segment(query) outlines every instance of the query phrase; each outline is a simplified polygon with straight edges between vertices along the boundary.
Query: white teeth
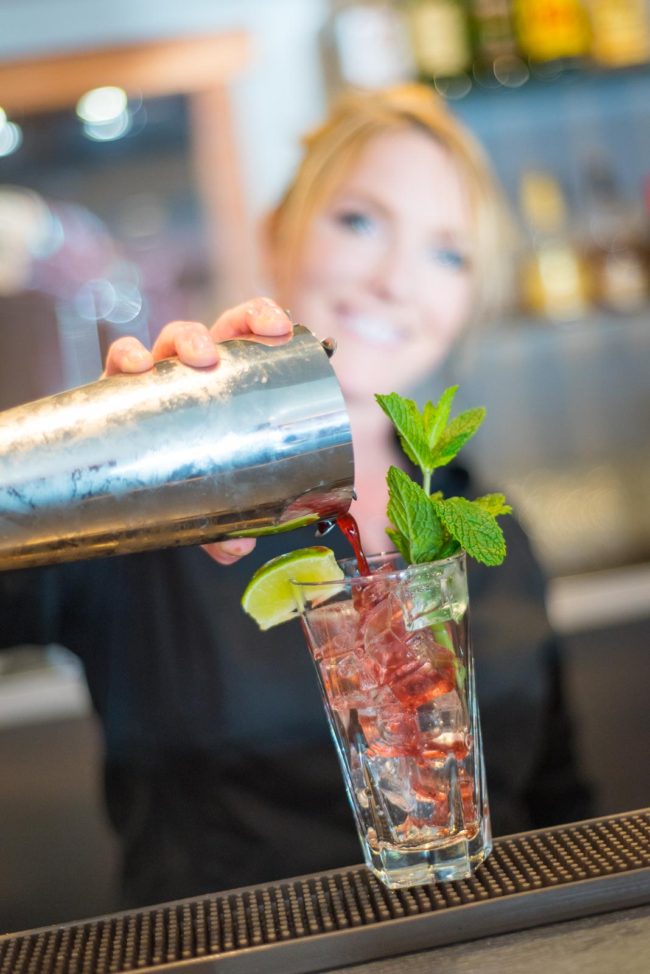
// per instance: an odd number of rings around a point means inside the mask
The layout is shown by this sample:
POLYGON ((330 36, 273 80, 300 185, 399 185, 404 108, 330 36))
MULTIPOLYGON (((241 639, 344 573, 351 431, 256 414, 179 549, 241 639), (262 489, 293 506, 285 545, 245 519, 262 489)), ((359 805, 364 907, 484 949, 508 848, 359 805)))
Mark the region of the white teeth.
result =
POLYGON ((395 327, 384 320, 363 316, 348 317, 345 323, 348 330, 354 333, 363 339, 378 345, 395 345, 399 343, 403 336, 395 327))

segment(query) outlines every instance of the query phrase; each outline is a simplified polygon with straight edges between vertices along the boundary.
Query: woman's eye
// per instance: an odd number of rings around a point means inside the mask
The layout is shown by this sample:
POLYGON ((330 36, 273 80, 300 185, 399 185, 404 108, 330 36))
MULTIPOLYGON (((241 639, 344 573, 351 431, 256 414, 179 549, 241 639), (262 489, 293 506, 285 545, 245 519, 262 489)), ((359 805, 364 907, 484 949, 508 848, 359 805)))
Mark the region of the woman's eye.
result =
POLYGON ((349 211, 338 214, 337 218, 337 222, 344 227, 358 234, 369 234, 373 232, 374 228, 374 222, 372 218, 363 213, 356 211, 349 211))
POLYGON ((469 265, 469 260, 466 254, 456 248, 442 247, 434 247, 431 252, 434 260, 446 267, 458 270, 465 270, 469 265))

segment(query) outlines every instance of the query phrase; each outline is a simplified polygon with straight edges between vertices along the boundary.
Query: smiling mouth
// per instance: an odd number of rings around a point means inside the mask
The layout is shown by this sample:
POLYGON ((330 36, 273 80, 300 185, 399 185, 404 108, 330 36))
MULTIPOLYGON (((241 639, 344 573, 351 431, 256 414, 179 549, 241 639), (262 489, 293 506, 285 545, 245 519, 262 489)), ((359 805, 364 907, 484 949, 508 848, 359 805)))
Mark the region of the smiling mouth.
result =
POLYGON ((356 336, 370 343, 380 346, 395 346, 403 342, 407 337, 407 332, 384 319, 365 315, 343 315, 343 323, 346 330, 356 336))

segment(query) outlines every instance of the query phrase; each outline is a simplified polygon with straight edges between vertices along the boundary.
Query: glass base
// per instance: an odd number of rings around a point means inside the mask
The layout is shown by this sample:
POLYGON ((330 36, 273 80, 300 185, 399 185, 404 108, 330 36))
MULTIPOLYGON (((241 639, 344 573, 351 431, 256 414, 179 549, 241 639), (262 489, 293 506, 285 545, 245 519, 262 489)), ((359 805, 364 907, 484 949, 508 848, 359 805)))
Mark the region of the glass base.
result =
POLYGON ((490 834, 483 834, 480 830, 472 837, 456 837, 448 843, 406 848, 383 844, 380 848, 374 848, 363 842, 366 865, 389 889, 398 889, 418 885, 459 880, 469 878, 477 867, 487 858, 493 848, 490 834))

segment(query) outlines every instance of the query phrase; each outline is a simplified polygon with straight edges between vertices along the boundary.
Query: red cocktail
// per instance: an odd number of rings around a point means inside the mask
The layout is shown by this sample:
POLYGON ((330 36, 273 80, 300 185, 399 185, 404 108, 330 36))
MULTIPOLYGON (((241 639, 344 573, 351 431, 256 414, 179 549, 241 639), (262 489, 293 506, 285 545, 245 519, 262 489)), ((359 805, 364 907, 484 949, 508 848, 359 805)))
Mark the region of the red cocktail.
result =
POLYGON ((434 563, 406 566, 397 554, 374 556, 358 564, 354 559, 341 563, 347 577, 342 581, 294 584, 306 638, 318 672, 331 726, 367 864, 391 888, 466 877, 491 851, 491 839, 472 658, 468 635, 468 601, 464 553, 434 563))

